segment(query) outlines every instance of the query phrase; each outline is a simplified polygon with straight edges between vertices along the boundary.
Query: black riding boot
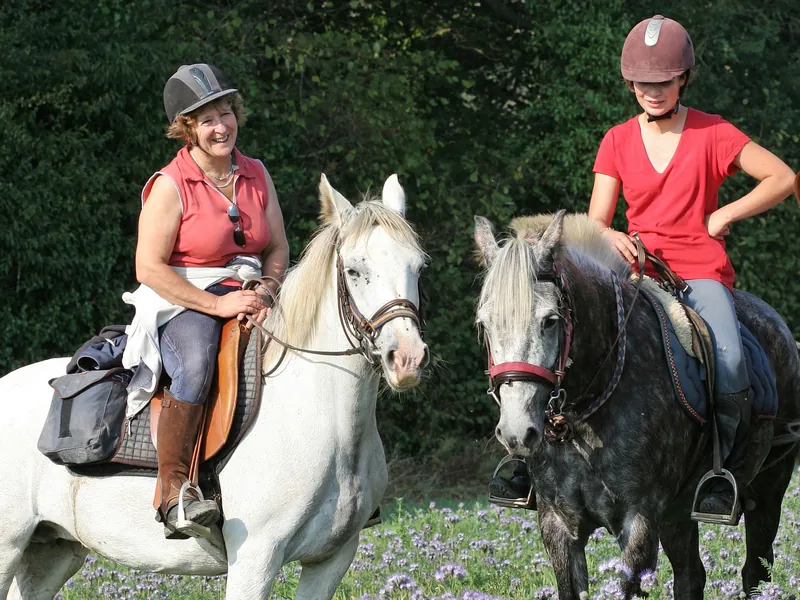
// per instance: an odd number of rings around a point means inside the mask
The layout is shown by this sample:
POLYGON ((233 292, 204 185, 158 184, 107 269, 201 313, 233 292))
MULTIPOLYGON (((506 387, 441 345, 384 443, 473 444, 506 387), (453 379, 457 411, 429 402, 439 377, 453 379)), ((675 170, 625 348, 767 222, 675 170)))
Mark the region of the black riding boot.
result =
MULTIPOLYGON (((527 467, 523 462, 518 462, 513 472, 511 480, 498 474, 490 481, 489 485, 490 503, 493 497, 515 503, 520 508, 525 508, 531 510, 536 510, 536 501, 535 494, 531 493, 531 489, 532 485, 527 471, 527 467), (530 501, 527 500, 530 494, 530 501)), ((501 503, 506 506, 509 504, 501 503)))
MULTIPOLYGON (((749 389, 729 394, 719 394, 715 399, 715 407, 722 457, 727 457, 724 462, 724 467, 736 478, 740 497, 745 487, 754 477, 758 468, 756 461, 748 460, 749 454, 760 454, 760 448, 756 447, 760 442, 760 438, 749 435, 752 406, 752 393, 749 389)), ((714 479, 705 491, 705 496, 699 504, 699 512, 723 515, 731 514, 734 504, 734 489, 727 480, 714 479)))

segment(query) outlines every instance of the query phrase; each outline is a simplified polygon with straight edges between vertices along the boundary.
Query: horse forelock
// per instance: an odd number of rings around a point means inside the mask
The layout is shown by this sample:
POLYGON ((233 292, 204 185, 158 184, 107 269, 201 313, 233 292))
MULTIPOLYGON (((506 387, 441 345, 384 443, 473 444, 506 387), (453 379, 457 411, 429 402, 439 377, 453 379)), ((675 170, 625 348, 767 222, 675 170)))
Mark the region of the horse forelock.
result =
POLYGON ((491 312, 497 328, 502 331, 527 331, 533 316, 533 310, 536 299, 533 284, 536 280, 537 266, 532 244, 520 238, 508 238, 501 246, 495 258, 486 273, 479 300, 479 310, 484 309, 491 312))
MULTIPOLYGON (((316 329, 322 304, 327 291, 336 284, 330 276, 338 248, 346 249, 364 239, 377 227, 382 228, 392 240, 400 245, 408 247, 424 256, 417 234, 402 216, 373 197, 365 196, 360 203, 345 215, 344 222, 340 228, 330 224, 321 226, 315 233, 302 254, 298 263, 288 271, 279 295, 280 309, 273 310, 264 323, 265 328, 287 343, 301 347, 308 343, 316 329)), ((278 344, 270 344, 265 360, 270 360, 281 353, 282 349, 278 344)))
MULTIPOLYGON (((526 331, 531 322, 535 305, 540 299, 536 297, 533 284, 537 281, 542 266, 537 263, 535 246, 553 219, 554 214, 541 214, 533 216, 516 218, 510 223, 511 236, 503 241, 495 259, 487 270, 479 301, 479 309, 489 310, 496 321, 496 326, 504 331, 526 331)), ((629 265, 622 256, 603 239, 600 227, 585 214, 567 214, 564 219, 561 238, 554 252, 556 262, 567 260, 583 275, 589 278, 606 279, 609 270, 614 270, 622 281, 627 280, 630 274, 629 265)))

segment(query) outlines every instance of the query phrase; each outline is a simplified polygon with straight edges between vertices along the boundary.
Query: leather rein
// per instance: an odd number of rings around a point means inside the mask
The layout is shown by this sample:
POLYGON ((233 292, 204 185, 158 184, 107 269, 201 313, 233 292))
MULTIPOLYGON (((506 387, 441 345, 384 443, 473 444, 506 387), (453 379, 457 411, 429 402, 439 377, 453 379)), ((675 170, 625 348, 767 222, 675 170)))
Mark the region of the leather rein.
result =
MULTIPOLYGON (((560 300, 559 307, 564 322, 559 337, 559 351, 556 366, 550 369, 525 362, 506 362, 495 365, 487 339, 489 387, 487 391, 500 406, 500 393, 498 388, 504 384, 517 381, 546 382, 553 386, 547 405, 544 437, 552 446, 569 442, 574 436, 574 426, 586 420, 604 404, 616 389, 624 369, 627 337, 626 326, 639 292, 642 276, 638 280, 634 297, 626 317, 621 284, 615 272, 610 271, 615 293, 617 320, 617 336, 584 393, 575 402, 569 402, 566 391, 561 385, 571 362, 569 357, 574 330, 571 302, 566 280, 554 261, 552 273, 539 276, 536 282, 551 282, 558 288, 560 300), (588 391, 616 346, 617 356, 614 372, 604 391, 587 406, 578 412, 577 406, 582 400, 590 397, 588 391)), ((640 244, 639 262, 642 274, 646 252, 640 244)))
MULTIPOLYGON (((372 365, 376 365, 372 353, 375 347, 375 342, 383 326, 396 318, 409 318, 414 322, 422 335, 422 320, 421 312, 412 302, 406 299, 391 300, 382 306, 368 319, 357 308, 346 280, 342 258, 337 248, 337 301, 340 324, 351 348, 338 351, 324 351, 297 347, 280 339, 261 325, 250 315, 246 315, 247 320, 264 334, 268 339, 282 346, 282 351, 277 363, 262 377, 267 377, 274 373, 283 361, 288 350, 308 354, 326 356, 336 356, 361 355, 372 365)), ((263 285, 273 302, 273 308, 280 309, 277 295, 268 287, 263 285)), ((257 286, 263 280, 254 280, 257 286)), ((278 281, 270 276, 269 280, 278 281)))

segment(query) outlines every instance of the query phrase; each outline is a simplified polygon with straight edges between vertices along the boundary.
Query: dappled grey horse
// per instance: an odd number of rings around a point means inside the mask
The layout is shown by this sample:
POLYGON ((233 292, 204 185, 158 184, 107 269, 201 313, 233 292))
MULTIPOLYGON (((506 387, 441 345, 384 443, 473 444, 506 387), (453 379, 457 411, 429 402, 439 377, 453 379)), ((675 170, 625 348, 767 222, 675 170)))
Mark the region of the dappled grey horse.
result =
MULTIPOLYGON (((694 487, 712 463, 708 434, 677 405, 655 313, 643 299, 633 302, 636 291, 627 263, 602 240, 599 229, 583 215, 565 216, 563 210, 555 216, 517 219, 512 225, 515 235, 500 245, 487 219, 476 218, 475 238, 487 270, 477 311, 477 322, 484 331, 492 365, 510 365, 494 392, 501 414, 496 433, 511 455, 524 457, 536 492, 542 535, 556 575, 560 600, 588 597, 588 575, 585 548, 590 533, 603 526, 618 539, 627 573, 624 588, 626 597, 642 594, 640 579, 646 571, 655 570, 660 540, 674 570, 674 597, 702 599, 706 575, 699 553, 698 524, 690 519, 694 487), (620 370, 615 339, 624 328, 625 367, 620 370), (567 424, 570 430, 566 443, 557 443, 567 424), (513 376, 526 370, 536 376, 513 376)), ((750 591, 770 575, 762 561, 773 564, 772 544, 779 524, 781 502, 792 473, 798 451, 798 425, 800 421, 800 362, 795 341, 784 322, 771 307, 752 295, 737 290, 734 300, 740 320, 762 344, 776 377, 779 408, 775 420, 757 420, 755 435, 767 435, 774 443, 750 487, 745 508, 747 556, 742 573, 744 589, 750 591)))

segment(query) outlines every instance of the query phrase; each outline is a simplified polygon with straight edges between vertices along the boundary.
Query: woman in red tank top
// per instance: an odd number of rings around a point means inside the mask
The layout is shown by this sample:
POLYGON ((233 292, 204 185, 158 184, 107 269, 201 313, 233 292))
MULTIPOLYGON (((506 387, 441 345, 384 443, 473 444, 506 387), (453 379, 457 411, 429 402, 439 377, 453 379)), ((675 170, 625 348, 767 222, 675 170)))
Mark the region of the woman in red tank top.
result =
MULTIPOLYGON (((280 281, 288 265, 289 252, 279 203, 270 176, 260 161, 248 158, 236 149, 238 126, 245 122, 241 99, 230 80, 216 68, 206 64, 182 65, 164 87, 164 103, 169 123, 168 136, 186 143, 173 160, 150 178, 143 191, 136 255, 136 278, 170 308, 169 317, 157 319, 156 350, 171 383, 165 394, 157 434, 161 499, 159 512, 167 538, 182 538, 193 530, 176 528, 179 491, 187 477, 203 414, 203 406, 213 378, 222 323, 228 318, 254 315, 259 322, 267 315, 266 279, 254 290, 241 290, 243 280, 269 276, 280 281)), ((218 520, 220 512, 214 500, 201 500, 191 487, 183 496, 187 520, 207 527, 218 520)), ((147 308, 136 304, 137 314, 147 308)))

